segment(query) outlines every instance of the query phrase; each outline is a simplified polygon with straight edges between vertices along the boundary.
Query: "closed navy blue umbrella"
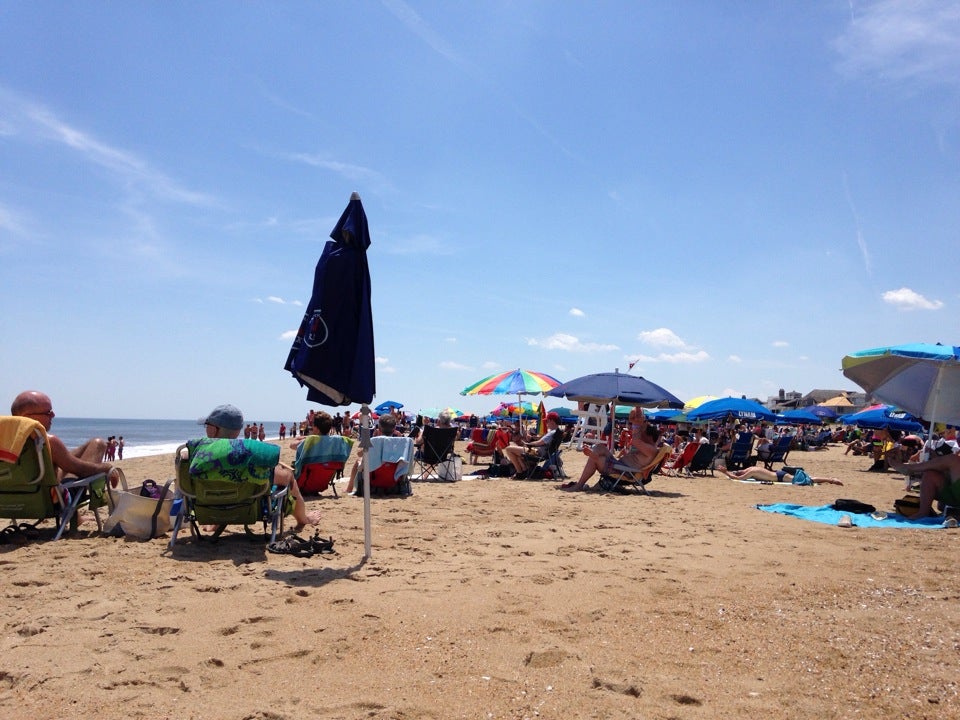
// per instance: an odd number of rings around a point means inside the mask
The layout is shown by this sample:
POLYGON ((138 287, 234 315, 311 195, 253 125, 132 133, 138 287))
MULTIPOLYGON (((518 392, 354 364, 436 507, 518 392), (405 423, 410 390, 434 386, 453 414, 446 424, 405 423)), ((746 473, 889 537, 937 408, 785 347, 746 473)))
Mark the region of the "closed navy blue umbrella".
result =
POLYGON ((327 405, 336 406, 370 402, 375 394, 374 340, 371 306, 371 287, 366 252, 370 239, 366 216, 359 195, 353 192, 349 203, 332 232, 316 266, 312 296, 285 365, 302 386, 308 386, 307 400, 327 405))

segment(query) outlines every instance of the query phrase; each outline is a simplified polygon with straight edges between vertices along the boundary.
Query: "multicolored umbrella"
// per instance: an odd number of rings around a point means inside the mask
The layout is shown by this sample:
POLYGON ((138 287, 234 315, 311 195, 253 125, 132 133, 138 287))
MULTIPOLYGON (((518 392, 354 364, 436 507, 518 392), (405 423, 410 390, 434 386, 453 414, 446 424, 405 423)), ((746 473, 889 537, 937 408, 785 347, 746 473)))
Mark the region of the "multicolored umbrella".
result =
POLYGON ((492 375, 473 384, 461 391, 460 395, 487 395, 502 394, 515 395, 544 393, 558 386, 561 382, 548 374, 527 370, 518 369, 492 375))

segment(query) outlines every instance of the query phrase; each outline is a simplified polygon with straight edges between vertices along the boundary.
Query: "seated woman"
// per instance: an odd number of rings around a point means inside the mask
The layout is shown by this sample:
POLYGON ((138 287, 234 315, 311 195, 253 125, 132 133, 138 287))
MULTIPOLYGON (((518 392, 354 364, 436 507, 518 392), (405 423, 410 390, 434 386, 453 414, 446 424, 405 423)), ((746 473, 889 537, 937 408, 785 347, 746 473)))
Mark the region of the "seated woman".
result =
POLYGON ((598 472, 610 472, 616 463, 621 463, 638 470, 645 468, 656 455, 658 451, 656 444, 660 431, 654 425, 648 425, 641 409, 636 407, 631 412, 629 418, 632 434, 631 446, 617 457, 604 445, 596 445, 592 448, 583 447, 588 459, 579 479, 575 482, 565 483, 557 488, 567 491, 578 491, 583 490, 590 478, 598 472))

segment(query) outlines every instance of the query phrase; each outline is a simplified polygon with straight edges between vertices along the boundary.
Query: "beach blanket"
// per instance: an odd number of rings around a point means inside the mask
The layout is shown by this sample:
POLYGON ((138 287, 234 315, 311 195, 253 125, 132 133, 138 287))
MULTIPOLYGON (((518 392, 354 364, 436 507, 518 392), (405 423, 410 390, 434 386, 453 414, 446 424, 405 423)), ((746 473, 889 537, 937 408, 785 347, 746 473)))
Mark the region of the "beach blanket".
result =
POLYGON ((186 442, 190 458, 189 473, 193 478, 208 479, 226 479, 238 482, 244 482, 251 479, 255 480, 272 481, 274 468, 279 460, 280 452, 279 446, 254 440, 201 438, 186 442))
POLYGON ((848 516, 855 527, 870 528, 931 529, 940 529, 944 527, 942 518, 936 517, 929 517, 917 520, 911 520, 902 515, 890 513, 883 517, 875 513, 879 519, 869 514, 855 514, 834 510, 830 505, 822 506, 805 506, 793 504, 780 503, 778 504, 756 505, 757 509, 767 512, 787 515, 810 521, 837 526, 843 516, 848 516))
POLYGON ((385 463, 398 463, 394 478, 398 479, 406 475, 406 469, 413 456, 414 446, 413 439, 409 437, 378 437, 372 438, 372 444, 369 450, 369 469, 371 473, 385 463))
POLYGON ((312 435, 307 437, 297 448, 294 465, 295 477, 300 477, 304 465, 319 463, 326 463, 333 462, 344 463, 349 457, 352 445, 351 441, 339 435, 325 436, 312 435))
POLYGON ((0 427, 0 461, 14 463, 18 461, 26 443, 35 429, 44 427, 38 422, 30 418, 17 416, 4 417, 0 427))

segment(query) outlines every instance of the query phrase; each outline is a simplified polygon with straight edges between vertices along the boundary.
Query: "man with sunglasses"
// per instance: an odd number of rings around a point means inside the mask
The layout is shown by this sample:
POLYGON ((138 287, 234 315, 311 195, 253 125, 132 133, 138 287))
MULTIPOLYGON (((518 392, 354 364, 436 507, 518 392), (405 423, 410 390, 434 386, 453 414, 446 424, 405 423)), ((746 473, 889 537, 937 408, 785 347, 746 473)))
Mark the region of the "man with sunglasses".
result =
MULTIPOLYGON (((15 398, 11 406, 11 415, 29 417, 39 422, 47 431, 52 460, 57 469, 58 479, 62 480, 65 476, 86 477, 100 473, 109 473, 113 467, 103 461, 106 443, 102 438, 92 438, 72 451, 56 436, 50 433, 51 426, 55 414, 52 408, 52 400, 46 395, 37 391, 24 391, 15 398)), ((116 479, 112 477, 112 482, 116 483, 116 479)))

